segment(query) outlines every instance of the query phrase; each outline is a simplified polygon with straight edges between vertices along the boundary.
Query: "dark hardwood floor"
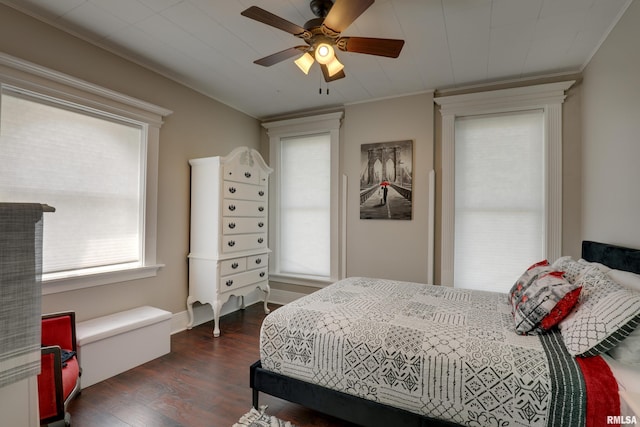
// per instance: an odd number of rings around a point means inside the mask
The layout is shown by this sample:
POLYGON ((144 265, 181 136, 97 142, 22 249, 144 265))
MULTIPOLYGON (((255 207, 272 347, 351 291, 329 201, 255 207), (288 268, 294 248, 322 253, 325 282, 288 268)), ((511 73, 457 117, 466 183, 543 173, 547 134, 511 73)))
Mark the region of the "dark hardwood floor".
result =
MULTIPOLYGON (((255 304, 244 309, 220 318, 221 337, 213 339, 211 321, 190 330, 174 334, 171 338, 171 353, 109 379, 84 389, 69 407, 73 427, 151 426, 230 427, 251 408, 251 391, 249 387, 249 366, 259 358, 259 329, 264 316, 261 304, 255 304)), ((268 405, 267 413, 289 421, 301 427, 353 427, 354 425, 261 393, 259 403, 268 405)), ((127 357, 127 348, 122 348, 122 357, 127 357)), ((270 305, 271 310, 278 308, 274 305, 270 305)))

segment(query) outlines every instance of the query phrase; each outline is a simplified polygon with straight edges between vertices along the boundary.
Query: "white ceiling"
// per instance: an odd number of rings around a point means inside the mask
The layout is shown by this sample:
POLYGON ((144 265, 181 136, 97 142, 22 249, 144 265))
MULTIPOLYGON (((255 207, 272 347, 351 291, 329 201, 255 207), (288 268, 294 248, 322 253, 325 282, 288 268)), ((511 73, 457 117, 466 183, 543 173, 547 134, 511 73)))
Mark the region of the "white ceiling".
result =
POLYGON ((313 17, 308 0, 0 0, 4 4, 8 5, 147 67, 256 118, 265 118, 294 112, 317 109, 375 99, 493 81, 581 71, 611 30, 632 0, 377 0, 342 35, 404 39, 406 42, 399 58, 393 59, 360 54, 339 52, 347 77, 329 84, 329 94, 319 94, 319 88, 327 89, 317 65, 305 76, 290 59, 268 68, 253 64, 254 60, 299 44, 301 40, 291 35, 240 15, 249 6, 256 5, 301 26, 313 17))

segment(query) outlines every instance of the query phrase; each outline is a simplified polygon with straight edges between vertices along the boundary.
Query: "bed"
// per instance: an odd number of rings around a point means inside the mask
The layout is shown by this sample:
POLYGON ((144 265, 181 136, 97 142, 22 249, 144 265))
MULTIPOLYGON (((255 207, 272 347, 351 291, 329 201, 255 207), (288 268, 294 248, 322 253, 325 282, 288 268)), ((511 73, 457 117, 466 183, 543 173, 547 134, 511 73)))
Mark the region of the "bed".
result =
POLYGON ((596 242, 584 241, 581 261, 564 257, 554 262, 548 269, 562 270, 576 297, 572 311, 566 308, 559 325, 533 335, 519 335, 514 328, 514 308, 507 294, 494 293, 371 278, 347 278, 276 310, 266 318, 261 329, 261 359, 250 367, 250 385, 253 391, 253 404, 257 409, 260 391, 357 424, 367 426, 449 426, 466 425, 489 426, 563 426, 606 425, 621 418, 605 418, 629 414, 617 395, 623 380, 628 384, 640 384, 640 369, 611 358, 614 351, 630 341, 640 320, 640 287, 633 289, 640 273, 640 251, 596 242), (625 285, 620 285, 610 277, 620 278, 625 285))

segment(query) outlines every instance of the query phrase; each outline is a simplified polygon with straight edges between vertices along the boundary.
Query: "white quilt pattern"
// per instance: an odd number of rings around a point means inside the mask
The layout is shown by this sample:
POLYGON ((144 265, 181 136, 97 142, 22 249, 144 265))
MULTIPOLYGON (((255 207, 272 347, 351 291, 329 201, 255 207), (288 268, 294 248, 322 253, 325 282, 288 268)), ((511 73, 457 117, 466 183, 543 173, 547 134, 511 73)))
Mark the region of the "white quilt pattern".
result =
POLYGON ((428 416, 448 420, 465 425, 490 426, 543 426, 547 424, 550 401, 551 382, 545 352, 539 338, 515 334, 509 303, 505 294, 475 291, 379 279, 349 278, 278 309, 266 318, 261 331, 261 361, 265 369, 428 416))

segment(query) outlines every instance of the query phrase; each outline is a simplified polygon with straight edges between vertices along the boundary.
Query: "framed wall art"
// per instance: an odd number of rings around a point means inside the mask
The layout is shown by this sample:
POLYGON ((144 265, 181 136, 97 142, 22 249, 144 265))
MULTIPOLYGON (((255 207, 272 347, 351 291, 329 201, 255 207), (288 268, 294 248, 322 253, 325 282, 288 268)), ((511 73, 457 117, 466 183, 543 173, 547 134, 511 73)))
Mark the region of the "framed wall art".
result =
POLYGON ((360 219, 385 219, 412 220, 412 188, 413 140, 400 141, 364 144, 361 145, 360 190, 360 219))

